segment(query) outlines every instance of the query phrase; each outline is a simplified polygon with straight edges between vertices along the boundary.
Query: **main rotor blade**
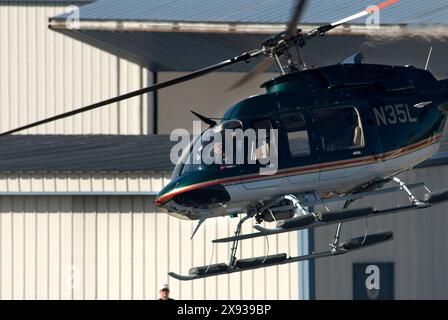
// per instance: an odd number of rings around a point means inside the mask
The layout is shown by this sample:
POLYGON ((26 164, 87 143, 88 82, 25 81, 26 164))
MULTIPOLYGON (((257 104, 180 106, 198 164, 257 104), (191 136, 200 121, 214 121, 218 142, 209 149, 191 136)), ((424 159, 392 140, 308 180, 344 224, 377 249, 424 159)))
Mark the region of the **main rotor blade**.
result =
POLYGON ((205 75, 222 68, 244 61, 248 61, 253 57, 258 55, 262 52, 259 50, 254 50, 252 51, 246 52, 236 57, 221 62, 216 64, 196 71, 186 75, 163 82, 140 89, 102 101, 94 103, 90 105, 76 109, 29 124, 4 132, 0 134, 0 136, 4 136, 40 125, 68 117, 98 108, 144 94, 148 93, 171 86, 197 78, 205 75))
POLYGON ((296 8, 286 30, 286 35, 285 39, 289 40, 295 36, 296 36, 296 29, 304 10, 308 0, 297 0, 296 7, 296 8))
POLYGON ((317 35, 322 35, 327 32, 341 25, 366 16, 380 10, 385 8, 400 1, 401 0, 388 0, 375 6, 370 7, 360 12, 327 25, 325 25, 310 31, 305 34, 305 38, 308 39, 313 37, 317 35))
POLYGON ((254 78, 258 75, 268 70, 271 66, 273 62, 271 58, 269 58, 265 57, 262 61, 257 64, 254 68, 239 79, 232 84, 233 85, 226 90, 230 91, 239 87, 248 82, 254 78))

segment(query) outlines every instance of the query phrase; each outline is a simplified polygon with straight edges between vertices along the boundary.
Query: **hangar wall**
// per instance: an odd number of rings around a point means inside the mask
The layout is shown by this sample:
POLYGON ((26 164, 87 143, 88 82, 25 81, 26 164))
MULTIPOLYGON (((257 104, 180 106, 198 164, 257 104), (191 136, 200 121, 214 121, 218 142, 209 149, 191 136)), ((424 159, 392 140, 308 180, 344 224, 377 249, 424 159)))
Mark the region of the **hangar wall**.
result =
MULTIPOLYGON (((232 234, 238 219, 220 218, 207 221, 190 242, 190 237, 196 222, 179 220, 157 210, 153 204, 154 198, 150 196, 131 196, 134 191, 156 191, 169 180, 168 175, 158 174, 34 174, 11 174, 1 175, 2 186, 0 190, 14 193, 0 195, 0 299, 156 299, 158 285, 168 281, 174 299, 298 299, 298 264, 286 265, 187 282, 182 282, 168 278, 167 271, 186 273, 190 267, 228 261, 230 245, 226 244, 216 245, 214 251, 210 240, 232 234), (97 192, 114 190, 121 193, 115 196, 76 196, 77 191, 97 192), (51 196, 52 192, 65 192, 75 194, 71 196, 51 196), (25 193, 39 191, 41 195, 19 196, 20 192, 25 193), (129 196, 123 195, 122 192, 129 192, 129 196)), ((280 252, 287 252, 296 256, 298 249, 297 233, 269 237, 269 244, 265 238, 241 242, 238 255, 244 258, 280 252)), ((248 222, 242 232, 251 232, 251 226, 248 222)))
MULTIPOLYGON (((353 263, 371 263, 394 262, 394 299, 448 299, 448 272, 446 268, 448 264, 448 236, 446 231, 448 224, 448 218, 446 213, 448 205, 444 204, 433 208, 388 215, 367 220, 369 233, 390 230, 394 232, 394 239, 390 242, 345 255, 322 259, 315 262, 316 299, 353 299, 353 263)), ((425 182, 431 191, 439 191, 448 187, 448 166, 438 166, 412 170, 399 176, 407 183, 425 182)), ((372 206, 378 208, 394 207, 398 205, 405 205, 407 200, 406 196, 400 192, 361 200, 354 203, 353 207, 361 207, 372 206)), ((364 235, 366 226, 366 220, 360 220, 355 222, 343 223, 341 239, 348 239, 364 235)), ((315 229, 315 250, 326 249, 334 234, 336 225, 315 229)), ((425 189, 417 189, 416 194, 421 195, 425 194, 425 189)))
MULTIPOLYGON (((0 9, 0 132, 34 121, 60 113, 145 86, 148 82, 148 73, 146 69, 110 54, 55 32, 48 28, 48 18, 63 12, 68 4, 27 2, 16 3, 1 1, 0 9)), ((148 105, 147 96, 126 101, 120 102, 121 108, 117 109, 117 104, 70 118, 30 129, 22 133, 54 134, 148 134, 148 105)))
MULTIPOLYGON (((0 1, 0 106, 0 131, 4 131, 66 111, 147 86, 152 80, 151 73, 146 68, 52 30, 48 29, 48 19, 64 12, 68 3, 16 2, 0 1)), ((191 121, 195 119, 190 113, 192 109, 210 116, 221 116, 226 109, 249 94, 262 92, 258 85, 271 76, 261 75, 241 88, 229 92, 227 90, 242 74, 225 72, 211 75, 161 91, 159 99, 159 133, 170 133, 173 128, 185 128, 191 131, 191 121), (208 88, 204 92, 199 88, 208 88)), ((121 102, 103 108, 27 130, 21 134, 147 134, 152 132, 152 113, 151 98, 146 95, 121 102)), ((184 74, 174 72, 159 73, 159 82, 184 74)))

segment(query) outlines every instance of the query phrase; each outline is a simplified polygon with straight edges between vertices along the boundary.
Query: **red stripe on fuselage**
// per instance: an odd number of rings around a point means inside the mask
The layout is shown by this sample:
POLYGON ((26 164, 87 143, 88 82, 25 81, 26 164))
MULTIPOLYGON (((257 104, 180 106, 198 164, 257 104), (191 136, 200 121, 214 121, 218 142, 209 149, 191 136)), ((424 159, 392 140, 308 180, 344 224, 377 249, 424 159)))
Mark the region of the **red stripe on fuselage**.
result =
POLYGON ((433 144, 441 139, 442 134, 426 139, 408 146, 384 153, 383 154, 375 155, 353 160, 353 159, 337 161, 328 163, 318 164, 296 168, 279 170, 276 174, 267 176, 254 175, 240 176, 214 180, 200 183, 174 190, 156 199, 156 204, 160 206, 172 199, 176 195, 193 190, 219 184, 230 184, 236 182, 245 182, 258 179, 262 180, 271 179, 283 175, 286 171, 288 174, 293 173, 312 173, 324 169, 328 169, 322 171, 327 171, 334 170, 348 166, 367 164, 383 161, 407 154, 415 150, 424 146, 428 146, 433 144))

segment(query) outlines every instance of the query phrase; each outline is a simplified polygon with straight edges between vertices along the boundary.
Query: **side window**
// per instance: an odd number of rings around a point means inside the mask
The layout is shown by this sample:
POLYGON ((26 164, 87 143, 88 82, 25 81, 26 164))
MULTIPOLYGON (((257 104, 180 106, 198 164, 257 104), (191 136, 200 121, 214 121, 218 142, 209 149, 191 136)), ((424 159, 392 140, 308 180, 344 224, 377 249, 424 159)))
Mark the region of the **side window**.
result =
POLYGON ((249 149, 251 160, 258 161, 261 159, 267 159, 270 154, 271 143, 270 130, 273 128, 270 120, 266 119, 258 120, 253 123, 253 127, 257 133, 257 144, 254 140, 249 147, 249 149), (258 129, 266 129, 266 139, 263 139, 263 141, 258 141, 258 129))
POLYGON ((346 108, 337 108, 317 110, 314 111, 318 121, 321 134, 322 144, 325 151, 334 151, 350 149, 363 148, 365 145, 363 130, 358 110, 353 107, 348 107, 346 108))
POLYGON ((297 112, 293 113, 281 115, 281 120, 286 130, 291 156, 296 157, 301 157, 305 156, 310 155, 310 149, 309 138, 308 133, 303 115, 297 112))

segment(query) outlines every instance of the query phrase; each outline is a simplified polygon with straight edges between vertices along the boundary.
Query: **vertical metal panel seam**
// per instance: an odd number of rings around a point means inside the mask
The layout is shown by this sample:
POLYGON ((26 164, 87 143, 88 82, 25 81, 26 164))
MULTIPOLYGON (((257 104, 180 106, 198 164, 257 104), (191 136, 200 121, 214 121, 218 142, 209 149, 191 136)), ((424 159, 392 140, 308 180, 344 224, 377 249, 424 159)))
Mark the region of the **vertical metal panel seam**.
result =
MULTIPOLYGON (((243 278, 242 274, 240 273, 238 274, 239 284, 238 288, 239 290, 239 300, 242 300, 243 282, 242 278, 243 278)), ((242 257, 243 255, 243 245, 244 241, 240 241, 239 246, 239 256, 242 257)))
POLYGON ((95 242, 94 246, 95 250, 95 254, 94 258, 95 262, 95 278, 94 295, 94 299, 98 301, 98 289, 99 285, 98 274, 98 227, 98 221, 99 201, 99 197, 95 197, 95 230, 95 242))
POLYGON ((156 242, 158 238, 158 227, 157 229, 158 223, 158 212, 156 207, 155 214, 155 219, 154 224, 155 222, 154 235, 154 242, 155 244, 154 249, 155 247, 154 255, 155 259, 154 260, 154 267, 155 273, 156 285, 158 285, 157 283, 158 277, 157 279, 158 271, 157 261, 158 259, 158 247, 156 242))
MULTIPOLYGON (((216 264, 217 262, 218 264, 218 256, 217 245, 213 243, 211 244, 215 247, 213 247, 213 251, 215 255, 214 259, 216 264)), ((214 277, 215 283, 215 296, 217 300, 218 298, 218 277, 214 277)), ((214 221, 215 231, 214 239, 218 239, 218 223, 215 219, 214 221)), ((180 225, 180 220, 179 223, 180 225)))
MULTIPOLYGON (((200 265, 205 265, 209 262, 204 261, 206 260, 206 254, 207 254, 206 250, 207 226, 205 222, 203 225, 203 229, 202 231, 204 235, 203 239, 202 243, 203 242, 202 246, 203 250, 204 263, 200 265)), ((206 284, 206 279, 202 279, 203 291, 202 289, 203 295, 204 300, 207 292, 206 289, 207 289, 206 284)), ((169 225, 168 228, 169 230, 169 225)))
POLYGON ((119 209, 118 216, 118 225, 119 223, 118 230, 119 245, 118 252, 119 261, 118 268, 118 286, 119 296, 118 294, 120 301, 122 298, 122 274, 121 276, 122 270, 122 217, 121 202, 119 199, 118 202, 119 209))
MULTIPOLYGON (((181 270, 182 264, 182 244, 181 237, 182 239, 181 225, 180 218, 178 222, 177 220, 178 226, 178 233, 179 237, 178 238, 179 254, 180 252, 179 257, 178 270, 181 270)), ((179 288, 179 299, 182 299, 182 285, 180 285, 179 288)))
MULTIPOLYGON (((266 284, 268 279, 267 276, 267 272, 266 268, 263 268, 263 274, 264 280, 263 285, 264 295, 264 299, 267 299, 267 286, 266 284)), ((270 238, 266 237, 265 249, 265 253, 267 249, 268 251, 269 243, 269 239, 270 238), (266 246, 267 244, 267 248, 266 246)))
POLYGON ((23 259, 22 282, 22 299, 25 299, 26 285, 26 266, 27 262, 26 255, 26 222, 25 211, 23 207, 21 214, 22 214, 22 233, 23 231, 22 240, 23 249, 22 256, 23 254, 23 259))
MULTIPOLYGON (((288 252, 290 255, 291 249, 291 233, 289 232, 287 233, 288 241, 288 252)), ((292 290, 291 281, 289 281, 288 292, 288 299, 291 300, 292 294, 292 290)), ((291 276, 292 272, 292 268, 291 264, 288 264, 288 269, 289 279, 291 276)))
MULTIPOLYGON (((8 44, 8 50, 6 50, 6 51, 8 55, 8 60, 10 59, 11 53, 9 49, 10 47, 10 40, 11 36, 10 36, 9 32, 6 32, 6 37, 8 38, 4 41, 8 44)), ((8 62, 6 65, 7 70, 6 71, 8 82, 9 83, 11 83, 11 66, 8 62)), ((11 91, 9 90, 8 89, 6 94, 7 98, 7 102, 10 103, 11 103, 11 91)), ((7 25, 11 24, 10 23, 9 12, 10 12, 9 7, 7 11, 9 13, 6 15, 7 25)), ((11 118, 10 111, 8 115, 9 121, 9 122, 6 128, 11 128, 11 118)))
MULTIPOLYGON (((90 58, 86 60, 89 64, 89 68, 90 72, 94 72, 94 58, 93 51, 97 49, 93 49, 93 47, 89 45, 86 46, 89 57, 90 58)), ((90 126, 91 127, 87 130, 92 133, 95 133, 95 114, 97 111, 97 110, 93 111, 91 117, 89 117, 90 126)), ((90 86, 88 86, 88 92, 87 94, 89 103, 93 103, 93 92, 92 88, 93 84, 92 77, 91 78, 89 74, 90 86)))
POLYGON ((59 240, 58 249, 59 262, 58 267, 58 281, 59 279, 58 287, 58 296, 59 300, 61 300, 62 282, 62 232, 61 230, 62 226, 61 219, 62 215, 61 210, 61 205, 62 199, 58 197, 58 242, 59 240))
POLYGON ((20 28, 20 24, 19 13, 18 9, 16 10, 15 11, 15 15, 17 26, 16 24, 18 34, 16 34, 17 38, 16 43, 16 52, 17 56, 15 57, 17 60, 16 73, 17 87, 16 95, 17 93, 17 109, 16 111, 17 115, 17 119, 16 124, 17 126, 20 122, 20 110, 22 97, 19 93, 20 87, 20 64, 19 60, 20 44, 19 40, 20 28))
MULTIPOLYGON (((71 196, 71 212, 67 213, 70 215, 71 227, 70 225, 71 230, 70 241, 71 250, 70 263, 70 269, 71 273, 73 273, 74 259, 74 216, 73 211, 75 198, 71 196)), ((74 298, 74 286, 72 282, 71 284, 71 300, 75 299, 74 298)), ((70 277, 74 276, 70 273, 70 277)), ((70 280, 73 281, 73 279, 70 280)))
POLYGON ((11 299, 15 298, 14 297, 14 270, 15 270, 14 266, 15 262, 14 247, 14 222, 13 217, 14 211, 13 202, 11 198, 11 211, 10 215, 11 223, 11 249, 11 299))
MULTIPOLYGON (((230 282, 230 275, 226 275, 227 281, 227 299, 230 299, 230 293, 231 289, 230 282)), ((226 225, 227 229, 227 234, 230 234, 230 223, 229 221, 226 225)), ((227 246, 227 252, 230 252, 230 244, 228 241, 227 246)))
MULTIPOLYGON (((33 262, 35 263, 34 268, 34 291, 35 297, 34 295, 35 300, 37 300, 38 294, 38 280, 37 282, 38 276, 37 278, 38 272, 38 262, 39 258, 38 251, 38 204, 38 199, 36 196, 35 201, 35 206, 36 210, 34 214, 34 227, 35 231, 34 238, 35 261, 33 262)), ((22 198, 24 203, 23 205, 25 209, 26 203, 26 198, 22 198)))
POLYGON ((25 20, 23 23, 27 40, 24 45, 24 49, 26 57, 26 71, 25 69, 26 76, 26 80, 24 81, 25 85, 25 92, 27 92, 25 100, 26 100, 26 104, 25 109, 26 109, 25 116, 25 123, 29 123, 29 108, 30 110, 29 91, 30 91, 28 86, 30 65, 30 60, 28 56, 29 55, 28 40, 29 36, 28 31, 29 19, 28 15, 29 13, 30 5, 26 5, 26 17, 25 19, 21 19, 21 21, 25 20))
MULTIPOLYGON (((12 70, 14 67, 11 62, 7 65, 11 67, 7 69, 9 69, 8 72, 8 83, 11 84, 12 82, 12 70)), ((9 56, 9 61, 11 58, 12 54, 11 50, 12 46, 12 42, 11 37, 8 32, 8 39, 7 44, 8 42, 9 56)), ((12 110, 10 110, 9 115, 9 128, 12 128, 13 119, 12 110)), ((8 90, 9 99, 8 101, 11 105, 12 103, 12 94, 11 90, 8 90)), ((8 25, 10 25, 10 15, 12 14, 11 9, 10 10, 9 8, 7 18, 8 16, 8 25)))
MULTIPOLYGON (((275 266, 276 270, 276 298, 278 301, 279 297, 279 282, 280 278, 279 273, 279 266, 275 266)), ((278 252, 279 235, 275 235, 276 241, 276 248, 275 253, 279 253, 278 252)))
MULTIPOLYGON (((46 52, 47 54, 47 46, 48 41, 47 37, 48 35, 45 31, 42 35, 43 56, 42 58, 43 62, 44 70, 48 70, 48 64, 47 62, 48 58, 46 52)), ((43 107, 44 111, 43 113, 45 117, 46 116, 48 115, 48 99, 47 94, 46 87, 44 84, 44 88, 42 91, 42 98, 44 105, 43 107)), ((41 79, 44 83, 48 83, 47 78, 47 72, 45 72, 45 73, 41 75, 43 79, 41 79)), ((36 118, 39 118, 40 114, 36 108, 36 118)), ((39 128, 35 128, 37 129, 33 130, 36 133, 40 133, 39 128)), ((46 131, 46 126, 45 125, 43 129, 45 133, 46 131)))
MULTIPOLYGON (((254 299, 255 295, 255 270, 251 270, 251 280, 252 289, 251 287, 252 297, 250 298, 254 299)), ((255 257, 255 252, 254 245, 255 241, 251 240, 251 256, 254 257, 255 257)), ((252 224, 252 228, 253 226, 253 222, 251 222, 252 224)), ((215 239, 218 238, 217 236, 215 239)))
MULTIPOLYGON (((139 131, 141 135, 144 134, 144 119, 143 115, 144 115, 143 109, 144 95, 140 95, 139 98, 139 107, 140 119, 139 124, 140 126, 139 131)), ((139 88, 143 88, 143 67, 140 66, 138 67, 139 71, 139 88)))
MULTIPOLYGON (((57 106, 56 108, 57 102, 57 92, 53 88, 52 93, 52 109, 50 113, 52 115, 56 115, 57 113, 57 106)), ((54 33, 50 35, 53 47, 52 50, 53 58, 57 59, 56 58, 57 47, 56 40, 56 36, 54 33)), ((57 79, 56 74, 57 76, 57 64, 53 64, 53 79, 57 79)), ((51 125, 54 129, 52 130, 57 130, 57 125, 58 124, 54 123, 51 125)), ((52 85, 55 85, 54 81, 52 85)), ((48 116, 48 115, 49 114, 45 115, 48 116)))
POLYGON ((0 300, 3 300, 3 275, 2 271, 3 265, 2 261, 3 253, 3 233, 2 229, 3 225, 3 213, 2 204, 0 201, 0 210, 1 208, 0 217, 0 300))
MULTIPOLYGON (((47 280, 46 285, 47 286, 46 291, 46 299, 49 300, 50 294, 50 214, 50 210, 46 213, 47 227, 47 256, 46 258, 47 268, 46 272, 47 276, 47 280)), ((51 204, 51 198, 47 196, 47 208, 50 209, 51 204)))
MULTIPOLYGON (((153 103, 153 134, 158 134, 158 90, 156 90, 152 92, 153 103)), ((158 82, 158 73, 159 72, 155 71, 151 74, 153 75, 152 79, 153 81, 153 85, 157 84, 158 82)))
POLYGON ((143 284, 143 299, 146 300, 146 217, 145 202, 144 198, 141 199, 142 203, 143 212, 142 223, 142 240, 143 260, 142 280, 143 284))
POLYGON ((131 202, 131 250, 131 298, 133 301, 134 297, 134 257, 135 259, 134 250, 134 212, 135 208, 134 203, 134 199, 132 196, 130 200, 131 202))
MULTIPOLYGON (((117 92, 117 96, 121 94, 121 90, 120 87, 121 87, 120 83, 121 79, 120 66, 120 59, 117 55, 116 58, 116 72, 117 84, 116 82, 117 87, 116 88, 117 92)), ((121 134, 120 114, 121 102, 117 102, 117 133, 120 134, 121 134)))
MULTIPOLYGON (((146 119, 147 125, 148 134, 154 134, 153 117, 152 97, 152 93, 148 93, 147 96, 146 107, 148 112, 147 113, 146 119)), ((152 71, 150 70, 149 69, 146 75, 147 84, 148 86, 153 84, 152 71)))
MULTIPOLYGON (((72 60, 71 67, 71 72, 74 77, 75 73, 76 75, 74 59, 75 61, 75 43, 68 40, 67 37, 63 37, 63 45, 65 48, 65 45, 68 41, 70 44, 71 51, 73 62, 72 60)), ((74 106, 75 104, 75 92, 76 94, 75 86, 75 82, 77 81, 71 81, 71 92, 72 90, 70 105, 74 106)), ((70 127, 72 131, 75 131, 76 117, 72 117, 70 121, 70 127)), ((64 95, 64 104, 68 104, 67 102, 66 95, 64 95)), ((64 54, 64 61, 65 59, 65 52, 64 54)))
MULTIPOLYGON (((169 271, 170 269, 170 254, 171 256, 170 247, 170 216, 167 215, 166 224, 167 246, 167 267, 169 271)), ((169 279, 168 280, 169 282, 169 279)))
POLYGON ((83 277, 83 285, 82 292, 83 300, 85 300, 86 276, 86 229, 85 216, 87 207, 86 206, 86 197, 82 197, 82 223, 83 227, 82 228, 83 232, 82 247, 83 248, 82 252, 82 256, 83 272, 82 271, 83 277))
POLYGON ((109 301, 110 297, 110 229, 110 210, 109 197, 107 197, 106 207, 107 211, 106 213, 107 225, 107 241, 106 246, 107 252, 106 256, 107 260, 107 298, 109 301))

